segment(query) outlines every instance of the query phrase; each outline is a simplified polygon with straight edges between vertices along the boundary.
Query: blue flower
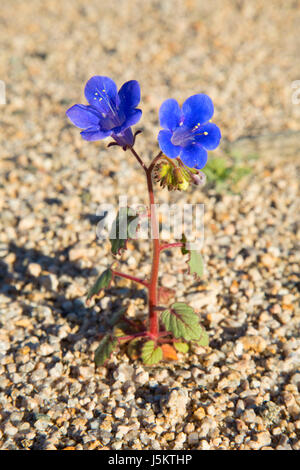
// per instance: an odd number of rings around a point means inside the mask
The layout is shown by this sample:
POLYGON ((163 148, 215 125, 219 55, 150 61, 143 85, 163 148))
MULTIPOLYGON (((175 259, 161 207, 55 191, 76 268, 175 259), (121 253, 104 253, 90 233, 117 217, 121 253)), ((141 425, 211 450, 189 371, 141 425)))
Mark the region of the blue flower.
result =
POLYGON ((204 167, 207 161, 207 150, 213 150, 218 146, 221 138, 221 132, 217 125, 208 121, 213 117, 214 107, 211 99, 206 94, 198 94, 190 97, 184 102, 181 109, 177 101, 173 99, 169 99, 163 102, 160 108, 159 114, 160 124, 163 129, 158 133, 158 140, 160 148, 167 157, 172 158, 179 158, 187 167, 199 169, 204 167))
POLYGON ((131 128, 134 125, 140 120, 142 114, 142 110, 136 108, 140 101, 140 87, 138 82, 134 80, 125 82, 118 92, 117 87, 114 81, 107 77, 103 76, 93 76, 86 84, 84 92, 89 105, 76 104, 67 110, 66 114, 73 124, 82 129, 81 135, 83 139, 90 141, 95 141, 103 139, 110 136, 123 148, 132 147, 134 140, 131 128))

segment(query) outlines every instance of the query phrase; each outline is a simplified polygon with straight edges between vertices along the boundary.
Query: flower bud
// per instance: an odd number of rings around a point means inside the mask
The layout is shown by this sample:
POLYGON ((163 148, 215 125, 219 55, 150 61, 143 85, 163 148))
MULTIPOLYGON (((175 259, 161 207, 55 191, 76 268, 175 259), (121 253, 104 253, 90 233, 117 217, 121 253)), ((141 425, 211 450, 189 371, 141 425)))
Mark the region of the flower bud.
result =
POLYGON ((206 175, 202 172, 200 170, 198 174, 193 174, 191 175, 191 179, 192 183, 198 186, 203 186, 205 184, 206 180, 206 175))
POLYGON ((167 186, 169 191, 176 190, 185 190, 188 188, 190 181, 190 177, 188 173, 182 167, 178 165, 176 161, 169 161, 169 159, 164 159, 157 164, 154 169, 154 179, 163 187, 167 186))

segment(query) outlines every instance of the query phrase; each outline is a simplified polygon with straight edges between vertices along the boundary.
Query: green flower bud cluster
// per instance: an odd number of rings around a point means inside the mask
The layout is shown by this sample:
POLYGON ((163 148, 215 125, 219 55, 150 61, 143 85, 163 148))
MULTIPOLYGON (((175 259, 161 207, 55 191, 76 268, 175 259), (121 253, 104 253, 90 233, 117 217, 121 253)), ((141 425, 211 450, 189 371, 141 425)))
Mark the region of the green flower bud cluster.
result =
POLYGON ((175 159, 170 159, 164 155, 154 168, 154 178, 156 182, 159 182, 161 187, 166 187, 170 191, 176 190, 183 191, 187 190, 190 184, 199 185, 203 185, 205 182, 205 177, 204 173, 194 168, 190 168, 183 164, 179 158, 175 159))

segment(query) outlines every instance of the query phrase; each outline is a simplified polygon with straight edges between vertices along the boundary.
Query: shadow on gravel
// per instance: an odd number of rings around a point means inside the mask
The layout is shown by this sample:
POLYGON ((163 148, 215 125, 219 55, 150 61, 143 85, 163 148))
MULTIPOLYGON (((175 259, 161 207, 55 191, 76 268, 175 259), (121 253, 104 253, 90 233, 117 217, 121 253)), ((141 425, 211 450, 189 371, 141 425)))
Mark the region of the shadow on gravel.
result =
MULTIPOLYGON (((32 307, 31 302, 35 305, 38 304, 38 308, 45 311, 45 317, 48 308, 54 316, 64 316, 73 327, 76 323, 81 327, 84 318, 94 314, 93 308, 86 308, 83 300, 79 298, 71 300, 67 298, 64 294, 65 289, 71 284, 70 279, 95 277, 98 273, 92 268, 81 268, 76 263, 69 261, 68 257, 69 251, 72 247, 72 245, 56 253, 52 256, 46 255, 41 251, 34 249, 27 249, 12 242, 10 242, 8 254, 15 253, 15 259, 11 267, 2 261, 0 261, 0 294, 4 295, 13 301, 17 301, 22 308, 24 315, 31 316, 32 307), (34 276, 29 272, 28 266, 31 262, 41 266, 41 274, 34 276), (42 290, 40 289, 45 289, 45 294, 42 300, 37 295, 37 300, 33 297, 42 290), (66 275, 65 280, 62 276, 66 275), (46 274, 42 272, 44 270, 46 274)), ((47 327, 46 334, 55 333, 56 325, 46 322, 47 327)), ((83 336, 84 332, 79 332, 78 336, 83 336)), ((39 325, 44 328, 43 324, 39 325)))
MULTIPOLYGON (((81 268, 77 263, 69 261, 69 252, 73 245, 50 256, 36 249, 27 249, 12 242, 10 242, 8 253, 15 254, 15 259, 11 266, 0 260, 0 294, 4 295, 21 306, 24 317, 35 317, 35 321, 44 333, 41 343, 50 335, 59 336, 63 351, 88 351, 91 343, 101 335, 110 329, 109 319, 119 310, 124 307, 125 299, 143 298, 146 304, 146 291, 142 289, 135 289, 115 286, 107 290, 110 300, 101 310, 86 306, 84 297, 80 296, 70 299, 65 294, 68 287, 72 284, 71 280, 77 278, 84 278, 86 288, 99 273, 93 268, 81 268), (61 317, 65 318, 72 331, 62 337, 60 331, 62 324, 57 320, 61 317), (31 275, 27 267, 31 262, 41 266, 41 273, 36 276, 31 275), (43 296, 39 295, 41 289, 45 290, 43 296)), ((77 371, 74 369, 72 374, 76 377, 77 371)))
MULTIPOLYGON (((46 255, 41 251, 34 249, 28 249, 11 242, 7 253, 15 255, 15 260, 13 264, 13 271, 9 273, 8 265, 0 260, 0 281, 1 279, 0 293, 14 299, 23 293, 16 288, 15 283, 21 281, 24 288, 29 282, 39 288, 42 283, 47 284, 47 279, 43 275, 35 276, 31 275, 28 271, 28 264, 33 263, 38 264, 41 268, 51 274, 62 276, 64 274, 72 278, 81 277, 88 278, 96 275, 97 273, 94 268, 80 268, 77 263, 69 261, 69 251, 75 245, 71 245, 62 250, 58 251, 52 256, 46 255)), ((51 278, 49 281, 49 287, 51 287, 51 278)))

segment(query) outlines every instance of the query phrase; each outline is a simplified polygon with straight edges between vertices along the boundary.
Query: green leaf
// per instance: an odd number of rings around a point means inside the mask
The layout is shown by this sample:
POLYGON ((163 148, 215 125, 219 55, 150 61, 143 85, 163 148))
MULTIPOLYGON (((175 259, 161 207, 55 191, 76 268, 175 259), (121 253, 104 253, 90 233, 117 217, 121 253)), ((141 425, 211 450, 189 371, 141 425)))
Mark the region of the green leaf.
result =
POLYGON ((187 241, 185 234, 183 234, 181 241, 183 245, 181 249, 182 254, 189 254, 189 258, 187 262, 189 270, 189 274, 194 275, 194 276, 199 278, 199 277, 203 276, 204 270, 204 264, 203 259, 201 253, 195 250, 190 250, 186 247, 187 241))
POLYGON ((95 352, 94 360, 96 365, 96 366, 100 366, 104 364, 107 359, 109 359, 110 356, 113 351, 116 347, 118 343, 117 339, 113 337, 109 334, 106 334, 101 340, 95 352))
POLYGON ((130 332, 130 327, 127 322, 126 322, 121 319, 121 320, 114 325, 113 332, 114 336, 120 338, 120 337, 128 335, 130 332))
POLYGON ((112 270, 108 268, 99 276, 94 284, 89 290, 87 296, 87 300, 90 300, 93 296, 98 295, 101 291, 102 290, 108 287, 109 287, 113 277, 112 270))
POLYGON ((189 250, 186 249, 186 244, 187 240, 185 234, 183 233, 181 241, 183 244, 183 246, 181 248, 182 255, 183 253, 184 255, 190 252, 189 251, 189 250))
POLYGON ((143 345, 142 352, 141 356, 144 363, 144 364, 148 365, 152 365, 160 361, 163 357, 163 352, 161 348, 156 345, 154 341, 150 340, 151 341, 148 341, 143 345))
POLYGON ((203 259, 201 253, 195 250, 191 250, 190 252, 189 250, 189 258, 188 262, 189 270, 189 274, 199 277, 203 276, 204 270, 204 266, 203 259))
POLYGON ((106 321, 110 327, 112 327, 116 325, 124 315, 126 313, 127 309, 127 307, 122 307, 122 308, 113 313, 111 316, 106 319, 106 321))
POLYGON ((125 250, 127 245, 127 240, 136 236, 137 227, 138 221, 139 216, 136 214, 132 215, 132 209, 126 207, 122 207, 119 211, 115 220, 112 225, 109 238, 111 243, 111 252, 115 255, 120 254, 120 250, 125 250), (133 225, 133 220, 135 222, 133 225))
POLYGON ((196 344, 196 345, 205 347, 209 345, 209 337, 207 333, 204 329, 202 329, 201 338, 198 340, 193 342, 196 344))
POLYGON ((189 345, 187 343, 183 342, 174 342, 174 346, 178 352, 184 353, 188 352, 189 348, 189 345))
POLYGON ((194 312, 193 308, 182 302, 175 303, 168 309, 163 312, 161 318, 166 328, 166 330, 172 332, 175 338, 183 338, 187 340, 197 340, 201 339, 202 329, 199 323, 199 317, 194 312))

